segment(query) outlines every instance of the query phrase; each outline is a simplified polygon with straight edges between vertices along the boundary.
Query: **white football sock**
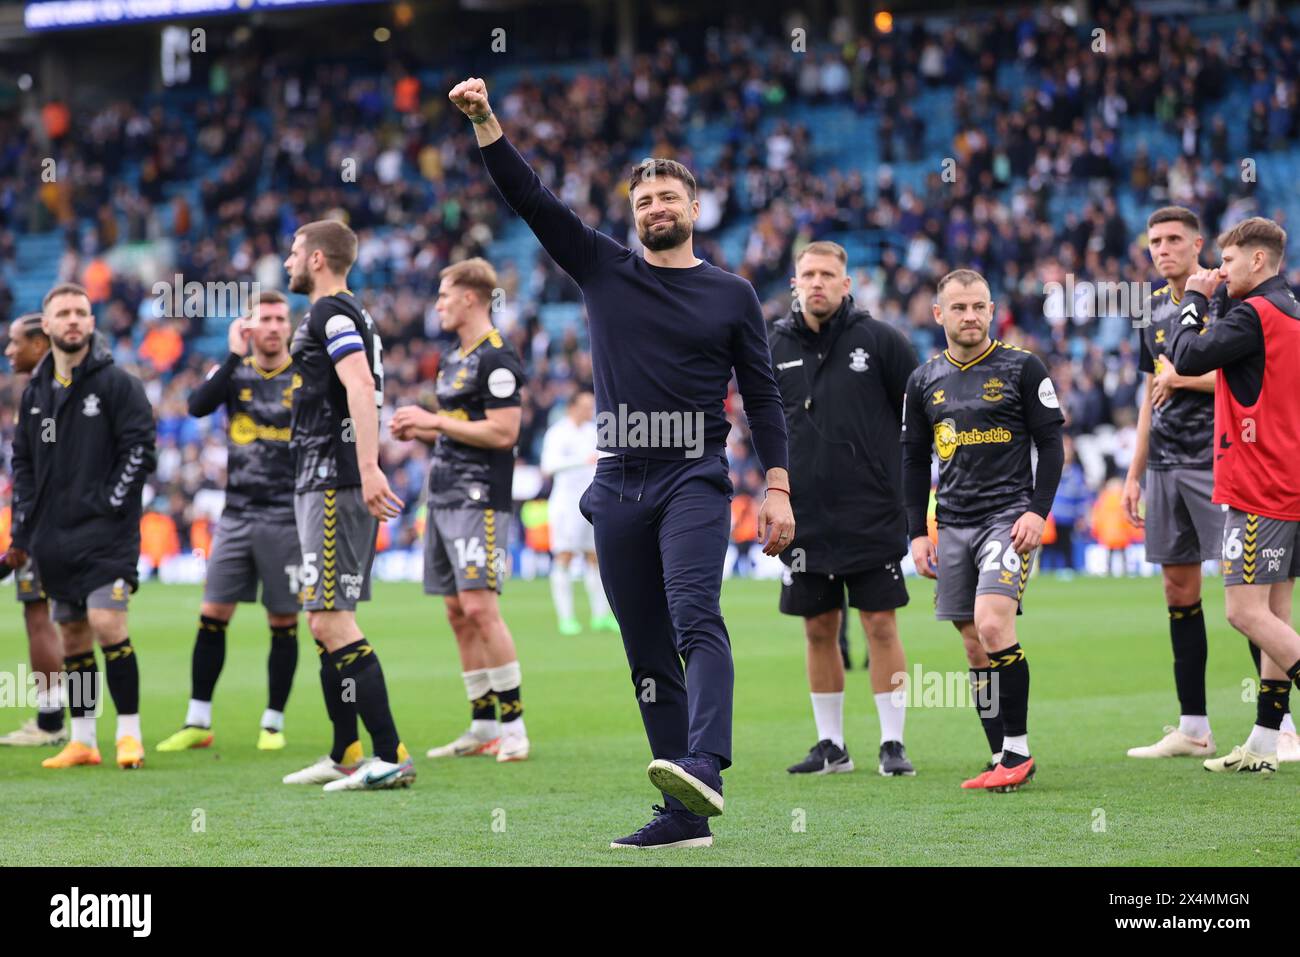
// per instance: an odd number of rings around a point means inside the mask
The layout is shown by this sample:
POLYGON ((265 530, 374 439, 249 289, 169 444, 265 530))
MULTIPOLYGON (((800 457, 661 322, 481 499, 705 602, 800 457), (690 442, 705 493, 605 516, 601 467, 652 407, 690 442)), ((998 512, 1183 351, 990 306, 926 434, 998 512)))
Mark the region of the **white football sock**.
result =
POLYGON ((1015 736, 1005 735, 1003 741, 1003 749, 1022 756, 1029 756, 1030 753, 1026 735, 1015 736))
POLYGON ((874 695, 875 702, 880 724, 880 740, 882 744, 888 741, 894 741, 903 742, 904 724, 906 713, 906 706, 904 702, 897 701, 894 692, 882 692, 874 695))
POLYGON ((550 583, 552 599, 558 618, 562 621, 572 620, 574 616, 574 603, 569 570, 560 566, 558 563, 553 563, 550 574, 550 583))
POLYGON ((1253 726, 1245 745, 1246 749, 1257 755, 1274 755, 1277 751, 1277 743, 1279 732, 1273 729, 1263 727, 1257 724, 1253 726))
POLYGON ((82 743, 92 748, 97 748, 96 719, 92 714, 87 716, 71 718, 72 734, 72 740, 82 743))
MULTIPOLYGON (((462 676, 468 699, 471 703, 477 699, 487 696, 492 691, 488 670, 484 668, 471 671, 463 672, 462 676)), ((496 717, 491 719, 471 719, 470 733, 481 740, 487 740, 499 736, 498 723, 496 717)))
POLYGON ((1207 715, 1180 715, 1178 730, 1182 733, 1192 738, 1203 739, 1212 733, 1207 715))
POLYGON ((844 692, 832 693, 822 693, 812 692, 811 697, 818 737, 818 741, 828 739, 838 747, 844 748, 843 723, 843 710, 844 692))
POLYGON ((129 715, 118 714, 117 723, 116 740, 120 740, 124 737, 129 736, 133 737, 138 741, 142 741, 140 726, 140 718, 138 713, 129 715))
POLYGON ((991 763, 995 764, 995 765, 1000 763, 1003 755, 1003 751, 999 751, 991 754, 991 763))
POLYGON ((261 721, 261 728, 279 732, 283 731, 284 723, 284 713, 269 708, 264 711, 261 721))
POLYGON ((526 737, 526 728, 523 717, 500 723, 500 733, 503 738, 508 737, 526 737))
POLYGON ((211 728, 212 703, 208 701, 201 701, 197 699, 190 699, 185 721, 185 725, 207 728, 211 728))
POLYGON ((590 608, 590 612, 593 619, 609 615, 610 609, 603 587, 598 566, 595 562, 587 562, 584 569, 584 582, 590 608))
POLYGON ((1291 713, 1287 712, 1283 717, 1280 730, 1287 733, 1296 734, 1296 728, 1291 713))

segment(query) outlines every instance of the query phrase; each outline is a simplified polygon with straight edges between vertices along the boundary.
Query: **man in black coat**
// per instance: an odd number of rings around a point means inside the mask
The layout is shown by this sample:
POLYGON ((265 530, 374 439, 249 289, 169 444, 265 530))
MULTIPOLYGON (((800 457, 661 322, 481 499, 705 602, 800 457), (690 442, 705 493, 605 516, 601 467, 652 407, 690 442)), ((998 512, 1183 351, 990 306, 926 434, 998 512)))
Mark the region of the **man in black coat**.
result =
POLYGON ((82 287, 66 282, 49 291, 43 303, 43 328, 54 348, 37 366, 21 400, 13 450, 14 490, 12 545, 4 560, 14 568, 34 557, 62 636, 73 739, 42 766, 56 768, 101 764, 95 728, 99 678, 93 643, 104 649, 106 682, 117 712, 117 763, 124 768, 138 768, 143 760, 139 720, 139 672, 127 629, 127 596, 137 588, 142 486, 156 462, 154 413, 139 380, 116 366, 104 340, 95 333, 90 300, 82 287))
POLYGON ((908 547, 901 495, 900 425, 905 384, 918 359, 904 335, 853 306, 845 249, 832 242, 816 242, 805 247, 796 260, 793 313, 775 323, 770 336, 774 367, 783 399, 792 467, 791 495, 796 524, 795 542, 781 557, 786 565, 780 604, 781 612, 805 618, 808 673, 818 740, 806 759, 788 769, 792 773, 838 773, 854 769, 843 738, 844 669, 837 642, 846 588, 849 605, 858 609, 868 643, 872 686, 881 727, 879 770, 884 775, 914 775, 903 745, 905 705, 901 676, 906 667, 894 610, 908 603, 908 595, 899 564, 908 547))

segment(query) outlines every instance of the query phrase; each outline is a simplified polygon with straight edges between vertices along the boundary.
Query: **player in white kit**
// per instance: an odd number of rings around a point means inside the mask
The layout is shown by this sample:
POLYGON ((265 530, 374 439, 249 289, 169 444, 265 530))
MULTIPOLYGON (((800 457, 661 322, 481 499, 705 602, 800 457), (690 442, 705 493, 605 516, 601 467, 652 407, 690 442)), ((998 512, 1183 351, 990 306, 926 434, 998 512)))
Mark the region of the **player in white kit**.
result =
POLYGON ((584 555, 584 577, 591 613, 591 628, 596 631, 617 631, 618 627, 605 595, 596 560, 593 527, 580 513, 579 500, 594 479, 597 443, 597 431, 594 421, 594 397, 590 391, 578 391, 571 399, 563 417, 549 428, 544 438, 540 469, 553 480, 548 506, 548 523, 553 561, 550 576, 552 595, 559 622, 559 632, 564 635, 576 635, 583 631, 575 613, 571 574, 574 554, 584 555))

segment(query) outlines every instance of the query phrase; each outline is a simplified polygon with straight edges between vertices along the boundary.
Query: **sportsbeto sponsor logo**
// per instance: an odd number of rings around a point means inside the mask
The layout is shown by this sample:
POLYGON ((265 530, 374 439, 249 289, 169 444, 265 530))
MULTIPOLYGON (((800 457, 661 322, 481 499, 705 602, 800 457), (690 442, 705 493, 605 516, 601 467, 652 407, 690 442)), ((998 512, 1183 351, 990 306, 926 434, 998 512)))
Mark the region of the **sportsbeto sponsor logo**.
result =
POLYGON ((647 412, 629 409, 620 402, 616 412, 602 411, 595 418, 600 448, 684 448, 687 458, 697 458, 702 455, 704 442, 704 412, 663 411, 647 412))
POLYGON ((1002 427, 983 430, 977 429, 957 430, 953 419, 946 419, 937 423, 934 428, 934 441, 936 450, 941 460, 946 461, 951 458, 959 446, 985 444, 1006 444, 1013 441, 1012 431, 1002 427))
POLYGON ((259 423, 246 413, 238 413, 230 419, 229 434, 231 441, 238 445, 246 445, 258 440, 262 440, 288 443, 291 439, 291 429, 287 427, 279 428, 259 423))
POLYGON ((82 894, 77 886, 73 886, 69 894, 56 894, 51 899, 50 926, 56 928, 129 928, 135 938, 149 937, 151 929, 152 894, 82 894))

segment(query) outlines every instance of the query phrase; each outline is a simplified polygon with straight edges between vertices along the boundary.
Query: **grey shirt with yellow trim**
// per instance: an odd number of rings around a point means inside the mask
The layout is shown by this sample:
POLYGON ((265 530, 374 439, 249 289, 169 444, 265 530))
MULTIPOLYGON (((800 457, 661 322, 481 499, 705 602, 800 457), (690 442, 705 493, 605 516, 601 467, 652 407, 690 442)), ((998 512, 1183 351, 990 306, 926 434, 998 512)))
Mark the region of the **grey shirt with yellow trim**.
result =
POLYGON ((1011 511, 1033 511, 1045 518, 1050 510, 1063 465, 1061 428, 1064 420, 1052 382, 1042 361, 1030 352, 993 339, 985 351, 966 363, 957 363, 946 350, 918 367, 909 378, 905 394, 902 438, 904 498, 911 538, 926 534, 931 450, 938 454, 937 520, 939 525, 978 526, 990 518, 1011 511), (1032 447, 1039 450, 1038 475, 1032 468, 1032 447))
MULTIPOLYGON (((524 373, 518 354, 494 327, 467 348, 454 347, 443 354, 436 382, 436 392, 441 414, 468 421, 484 420, 488 409, 520 407, 524 373)), ((474 446, 440 434, 434 446, 429 475, 429 507, 434 508, 469 508, 509 510, 513 504, 511 494, 515 455, 514 449, 491 449, 474 446)))
MULTIPOLYGON (((1184 468, 1209 470, 1213 467, 1214 394, 1192 389, 1174 389, 1169 400, 1152 412, 1148 449, 1148 469, 1157 470, 1184 468)), ((1173 326, 1178 322, 1183 301, 1174 297, 1171 287, 1165 286, 1153 293, 1149 302, 1150 323, 1140 329, 1139 368, 1144 373, 1159 374, 1167 365, 1173 326)))
POLYGON ((250 514, 270 520, 292 522, 295 477, 290 428, 293 390, 302 382, 288 356, 278 368, 265 370, 252 358, 231 353, 189 397, 189 413, 196 417, 208 416, 224 405, 226 412, 228 441, 226 511, 232 514, 250 514))

